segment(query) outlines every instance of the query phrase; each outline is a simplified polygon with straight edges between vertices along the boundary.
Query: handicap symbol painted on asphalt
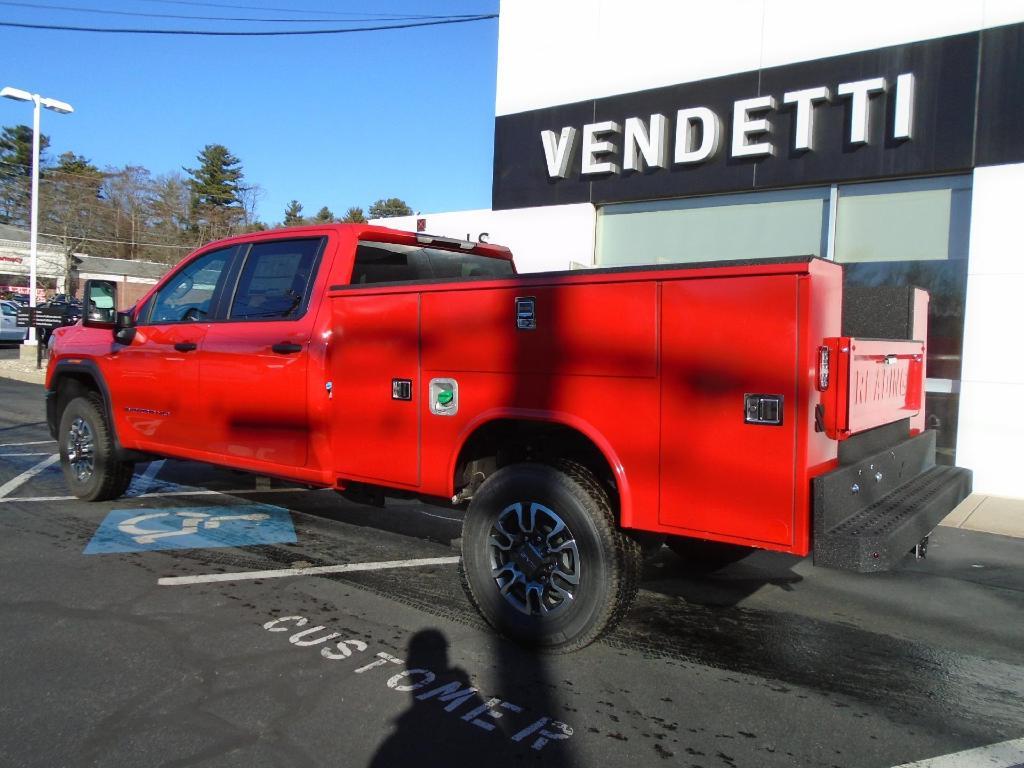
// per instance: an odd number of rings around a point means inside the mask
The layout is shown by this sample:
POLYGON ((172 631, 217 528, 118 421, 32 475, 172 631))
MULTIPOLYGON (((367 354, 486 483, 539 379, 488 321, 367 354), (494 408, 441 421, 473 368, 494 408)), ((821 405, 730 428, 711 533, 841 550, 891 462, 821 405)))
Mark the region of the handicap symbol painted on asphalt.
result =
POLYGON ((297 539, 288 509, 264 504, 157 509, 124 509, 110 511, 83 552, 87 554, 193 548, 233 547, 275 543, 293 543, 297 539))

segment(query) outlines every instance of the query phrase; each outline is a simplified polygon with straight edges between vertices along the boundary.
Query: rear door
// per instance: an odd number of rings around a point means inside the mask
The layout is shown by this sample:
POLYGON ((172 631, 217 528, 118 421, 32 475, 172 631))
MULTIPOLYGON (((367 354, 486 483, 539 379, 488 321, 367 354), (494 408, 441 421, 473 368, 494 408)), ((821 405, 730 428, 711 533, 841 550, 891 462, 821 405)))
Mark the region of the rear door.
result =
POLYGON ((226 299, 223 318, 209 326, 202 341, 199 402, 206 438, 206 449, 216 454, 298 467, 307 464, 309 429, 307 382, 309 346, 316 306, 310 307, 310 296, 327 239, 321 236, 259 241, 245 246, 231 279, 235 286, 226 299))

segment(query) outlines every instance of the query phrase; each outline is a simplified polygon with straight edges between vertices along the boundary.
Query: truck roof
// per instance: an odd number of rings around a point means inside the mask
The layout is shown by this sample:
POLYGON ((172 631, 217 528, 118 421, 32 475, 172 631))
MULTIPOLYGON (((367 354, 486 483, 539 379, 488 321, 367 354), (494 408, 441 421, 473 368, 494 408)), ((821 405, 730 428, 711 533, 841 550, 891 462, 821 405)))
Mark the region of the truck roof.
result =
POLYGON ((204 244, 197 251, 238 243, 277 238, 284 234, 300 236, 307 235, 322 235, 333 231, 347 238, 354 240, 360 239, 414 245, 420 245, 449 250, 467 252, 508 261, 512 259, 512 253, 507 247, 491 243, 482 243, 422 233, 412 232, 375 225, 365 224, 336 223, 330 224, 305 225, 294 227, 284 227, 242 234, 204 244))

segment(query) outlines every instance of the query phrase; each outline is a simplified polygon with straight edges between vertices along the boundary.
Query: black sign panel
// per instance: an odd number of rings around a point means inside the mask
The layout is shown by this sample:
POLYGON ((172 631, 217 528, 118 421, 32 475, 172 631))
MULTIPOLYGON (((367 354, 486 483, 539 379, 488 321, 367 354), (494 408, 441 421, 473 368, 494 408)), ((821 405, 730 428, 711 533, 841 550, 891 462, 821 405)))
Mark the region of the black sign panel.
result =
POLYGON ((65 313, 55 310, 38 309, 36 313, 35 324, 36 328, 48 328, 50 329, 62 326, 66 323, 66 317, 65 313))
POLYGON ((45 308, 18 307, 16 318, 16 326, 21 327, 35 326, 40 329, 53 329, 69 323, 66 313, 60 310, 45 308))
MULTIPOLYGON (((1024 154, 1022 134, 1008 131, 999 115, 1008 101, 1013 125, 1024 123, 1023 24, 823 59, 498 117, 496 121, 492 207, 498 209, 582 202, 605 203, 967 171, 979 163, 1010 162, 1024 154), (623 127, 627 118, 641 118, 647 125, 655 113, 667 118, 668 151, 666 167, 588 175, 581 174, 584 125, 612 121, 623 127), (721 123, 719 151, 704 161, 682 165, 673 163, 676 111, 698 107, 710 109, 721 123), (749 136, 747 141, 770 142, 773 154, 754 157, 734 157, 731 150, 735 102, 760 96, 774 97, 774 108, 751 115, 769 119, 770 133, 749 136), (796 104, 784 103, 786 92, 827 87, 830 99, 813 105, 812 149, 796 149, 796 104), (852 143, 853 97, 839 94, 841 85, 879 78, 885 81, 885 90, 872 92, 867 100, 867 143, 852 143), (548 129, 557 137, 567 125, 577 130, 565 178, 550 178, 540 133, 548 129), (896 126, 897 78, 908 73, 913 75, 911 137, 901 137, 896 126), (975 112, 979 115, 978 135, 991 138, 987 148, 975 150, 975 112)), ((613 143, 616 151, 600 157, 623 166, 624 137, 622 131, 600 137, 613 143)))
POLYGON ((1024 162, 1024 24, 1018 24, 981 31, 982 51, 978 108, 977 147, 977 165, 1024 162))

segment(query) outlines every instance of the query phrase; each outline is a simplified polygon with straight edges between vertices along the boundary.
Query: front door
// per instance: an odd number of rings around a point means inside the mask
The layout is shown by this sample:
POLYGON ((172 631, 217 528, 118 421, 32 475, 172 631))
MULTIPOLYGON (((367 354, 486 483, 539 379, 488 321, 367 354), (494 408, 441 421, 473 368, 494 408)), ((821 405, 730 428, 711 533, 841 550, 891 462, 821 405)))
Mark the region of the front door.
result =
POLYGON ((205 253, 184 264, 146 303, 136 315, 137 332, 129 346, 114 345, 107 366, 111 374, 107 380, 116 408, 114 419, 122 442, 133 447, 158 447, 170 454, 204 448, 204 431, 199 417, 199 350, 210 325, 208 321, 223 286, 228 266, 238 247, 230 247, 205 253))

